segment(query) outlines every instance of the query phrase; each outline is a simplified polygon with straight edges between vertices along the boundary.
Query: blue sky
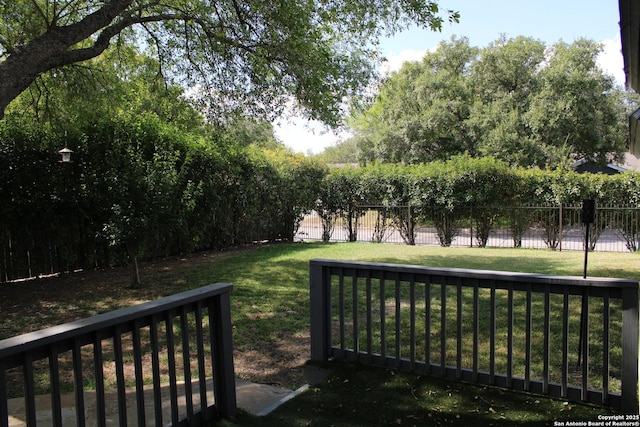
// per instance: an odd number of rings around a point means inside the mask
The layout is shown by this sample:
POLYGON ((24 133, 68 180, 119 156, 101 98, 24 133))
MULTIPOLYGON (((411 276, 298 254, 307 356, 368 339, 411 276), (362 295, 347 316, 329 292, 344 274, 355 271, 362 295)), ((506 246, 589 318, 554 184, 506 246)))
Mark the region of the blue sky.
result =
MULTIPOLYGON (((568 43, 582 37, 603 43, 606 49, 600 59, 600 65, 620 83, 624 83, 622 56, 620 52, 619 17, 618 0, 524 0, 439 0, 441 9, 451 9, 459 11, 461 16, 458 24, 443 23, 442 32, 434 32, 413 28, 382 41, 381 49, 388 61, 387 67, 392 70, 398 69, 405 60, 419 60, 426 51, 435 49, 441 40, 449 40, 453 35, 468 37, 471 44, 482 48, 505 34, 508 39, 521 35, 538 39, 549 45, 561 40, 568 43)), ((282 121, 274 126, 277 137, 286 145, 298 152, 320 152, 327 146, 332 145, 349 134, 336 135, 332 132, 323 132, 320 124, 296 118, 282 121)))

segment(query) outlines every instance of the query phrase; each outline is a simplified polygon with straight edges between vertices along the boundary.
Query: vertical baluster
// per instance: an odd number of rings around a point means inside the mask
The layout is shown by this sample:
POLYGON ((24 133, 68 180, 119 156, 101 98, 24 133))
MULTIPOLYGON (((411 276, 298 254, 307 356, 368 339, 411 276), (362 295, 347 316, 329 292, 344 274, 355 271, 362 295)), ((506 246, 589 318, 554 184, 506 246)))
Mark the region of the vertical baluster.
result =
POLYGON ((458 280, 457 287, 457 332, 456 330, 457 338, 457 348, 456 371, 456 378, 461 380, 462 374, 462 348, 463 338, 462 340, 463 332, 462 324, 463 318, 463 313, 462 284, 460 280, 458 280))
POLYGON ((161 391, 160 365, 159 358, 159 354, 160 350, 158 334, 158 326, 159 322, 158 315, 153 315, 151 319, 150 328, 150 340, 152 360, 152 366, 154 410, 154 415, 155 425, 158 427, 163 426, 162 396, 161 391))
POLYGON ((76 411, 77 427, 85 427, 85 407, 83 387, 82 356, 80 342, 78 338, 75 338, 72 351, 75 397, 76 411))
POLYGON ((585 289, 582 296, 581 328, 582 344, 581 342, 582 364, 582 400, 586 401, 588 396, 588 376, 589 368, 588 370, 589 362, 589 298, 587 290, 585 289))
POLYGON ((395 282, 395 351, 396 367, 400 368, 401 358, 401 322, 402 318, 401 313, 401 296, 400 294, 401 286, 399 274, 395 282))
POLYGON ((166 314, 165 324, 166 326, 167 350, 168 356, 168 366, 170 394, 171 408, 171 415, 172 425, 178 425, 179 418, 178 407, 178 399, 176 371, 175 348, 175 343, 173 325, 173 320, 175 316, 174 310, 169 310, 166 314))
POLYGON ((371 358, 373 351, 373 336, 372 329, 373 331, 372 306, 372 301, 373 303, 372 294, 371 270, 367 268, 366 281, 366 291, 367 327, 367 353, 371 358))
POLYGON ((60 387, 59 365, 57 344, 53 343, 49 348, 49 362, 50 380, 51 392, 50 390, 51 400, 52 420, 54 426, 62 426, 62 411, 60 387))
POLYGON ((121 330, 121 326, 115 326, 113 339, 117 389, 117 394, 119 418, 120 426, 127 426, 127 412, 125 383, 124 372, 124 367, 121 330))
POLYGON ((384 364, 385 362, 387 352, 386 339, 386 305, 385 284, 384 273, 382 273, 382 277, 380 279, 380 286, 379 295, 380 299, 379 304, 380 312, 381 338, 380 336, 381 344, 381 356, 384 364))
POLYGON ((425 361, 427 365, 427 373, 432 374, 431 361, 431 282, 430 277, 427 277, 425 281, 425 348, 425 361))
POLYGON ((359 321, 358 310, 359 306, 358 301, 358 277, 357 270, 354 270, 354 273, 352 277, 352 319, 353 325, 352 329, 353 339, 353 348, 356 358, 360 350, 359 335, 359 321))
POLYGON ((31 353, 28 352, 24 354, 23 366, 25 393, 25 403, 27 426, 35 426, 36 424, 35 390, 34 382, 33 361, 31 353))
POLYGON ((206 378, 204 341, 202 306, 201 301, 197 301, 195 309, 195 323, 196 329, 197 351, 198 369, 199 383, 200 405, 201 412, 204 414, 208 406, 207 401, 207 393, 206 378))
POLYGON ((135 379, 136 398, 137 414, 138 426, 142 426, 146 425, 145 409, 144 388, 142 364, 142 360, 141 341, 139 321, 134 321, 132 334, 133 344, 135 379))
POLYGON ((608 291, 604 294, 603 303, 603 360, 602 379, 603 387, 602 404, 607 405, 609 402, 609 368, 610 362, 609 358, 610 340, 609 326, 610 320, 610 297, 608 291))
POLYGON ((566 398, 568 393, 568 364, 569 342, 569 297, 568 288, 565 288, 563 299, 563 328, 562 351, 562 397, 566 398))
POLYGON ((495 284, 492 280, 490 291, 490 358, 490 383, 495 385, 495 368, 496 346, 496 291, 495 284))
POLYGON ((441 294, 441 310, 440 329, 441 333, 440 340, 440 356, 441 376, 445 377, 446 373, 447 334, 446 322, 447 312, 447 282, 446 278, 442 277, 440 286, 441 294))
POLYGON ((0 427, 9 427, 8 418, 9 417, 8 410, 8 395, 6 387, 7 382, 6 379, 6 368, 4 362, 0 360, 0 427))
POLYGON ((472 381, 477 383, 478 379, 478 372, 479 368, 478 364, 479 354, 479 284, 477 280, 474 280, 473 287, 473 376, 472 381))
POLYGON ((513 366, 513 340, 514 318, 514 295, 513 284, 510 282, 508 285, 507 318, 507 388, 512 388, 513 366))
POLYGON ((544 294, 544 320, 543 343, 543 394, 548 394, 549 386, 550 351, 550 314, 551 310, 550 303, 550 289, 549 285, 545 285, 544 294))
POLYGON ((528 283, 526 293, 526 334, 525 341, 526 339, 525 348, 525 383, 524 387, 525 391, 530 391, 531 362, 532 363, 531 355, 532 347, 532 287, 531 283, 528 283))
POLYGON ((339 328, 339 335, 340 349, 344 352, 346 347, 345 342, 345 305, 344 282, 344 270, 340 269, 339 277, 338 290, 339 308, 338 306, 339 328))
POLYGON ((96 415, 98 426, 102 427, 106 427, 106 414, 104 382, 103 363, 103 359, 102 336, 101 331, 97 331, 94 336, 93 349, 94 366, 96 393, 96 415))
POLYGON ((189 330, 187 306, 183 305, 181 308, 180 318, 181 322, 182 348, 183 365, 184 375, 184 382, 187 416, 188 420, 192 420, 194 412, 193 407, 193 396, 191 372, 190 359, 189 336, 189 330))
POLYGON ((411 278, 409 283, 410 313, 410 367, 411 371, 415 371, 416 355, 416 307, 415 284, 415 276, 411 274, 411 278))

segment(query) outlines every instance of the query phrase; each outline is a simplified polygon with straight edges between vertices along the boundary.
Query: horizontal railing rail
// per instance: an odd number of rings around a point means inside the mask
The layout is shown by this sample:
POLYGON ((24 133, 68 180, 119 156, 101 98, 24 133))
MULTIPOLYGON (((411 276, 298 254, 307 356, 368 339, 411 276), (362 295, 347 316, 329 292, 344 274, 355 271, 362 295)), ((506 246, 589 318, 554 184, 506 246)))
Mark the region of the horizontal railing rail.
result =
POLYGON ((236 404, 229 294, 232 288, 231 284, 214 284, 167 297, 0 341, 0 427, 9 427, 10 417, 23 419, 28 426, 36 426, 44 408, 38 408, 36 396, 47 392, 51 398, 50 413, 45 418, 55 426, 63 426, 62 394, 66 391, 73 393, 76 426, 85 426, 90 411, 95 411, 95 425, 106 426, 114 413, 119 425, 145 425, 153 420, 156 426, 198 425, 218 417, 233 417, 236 413, 236 404), (9 398, 24 396, 24 414, 9 413, 9 398), (133 401, 135 419, 127 419, 133 401), (170 416, 163 416, 163 407, 170 406, 170 416), (184 400, 184 414, 180 409, 178 400, 184 400), (195 404, 193 396, 199 397, 199 405, 195 404), (106 395, 115 396, 107 402, 106 395))
POLYGON ((315 259, 310 261, 311 330, 311 359, 317 361, 339 358, 429 375, 609 406, 624 412, 638 414, 638 281, 618 279, 566 277, 518 273, 315 259))

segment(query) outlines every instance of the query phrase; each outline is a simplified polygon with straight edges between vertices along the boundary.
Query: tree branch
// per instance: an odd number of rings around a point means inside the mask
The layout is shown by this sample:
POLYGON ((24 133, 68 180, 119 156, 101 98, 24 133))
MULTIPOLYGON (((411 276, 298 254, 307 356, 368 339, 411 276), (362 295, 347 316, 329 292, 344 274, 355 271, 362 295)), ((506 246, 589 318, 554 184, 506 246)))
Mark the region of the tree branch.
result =
POLYGON ((42 19, 44 23, 46 28, 50 28, 51 24, 47 15, 42 9, 38 3, 34 0, 31 0, 31 3, 34 8, 37 12, 37 13, 42 19))

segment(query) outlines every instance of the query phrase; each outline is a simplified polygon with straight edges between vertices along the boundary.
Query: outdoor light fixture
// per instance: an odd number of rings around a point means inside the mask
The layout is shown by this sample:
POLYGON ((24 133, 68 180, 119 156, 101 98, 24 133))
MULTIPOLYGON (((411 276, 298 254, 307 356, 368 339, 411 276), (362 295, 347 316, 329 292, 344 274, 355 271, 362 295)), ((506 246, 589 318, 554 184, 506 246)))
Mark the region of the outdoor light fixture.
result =
POLYGON ((62 149, 57 152, 61 155, 61 160, 58 162, 63 163, 71 163, 71 154, 74 152, 66 147, 62 149))

